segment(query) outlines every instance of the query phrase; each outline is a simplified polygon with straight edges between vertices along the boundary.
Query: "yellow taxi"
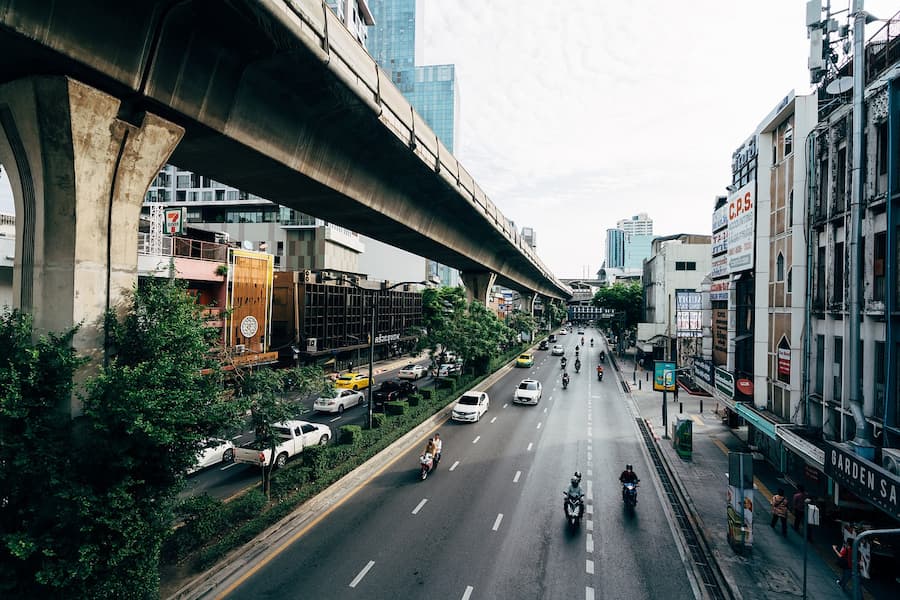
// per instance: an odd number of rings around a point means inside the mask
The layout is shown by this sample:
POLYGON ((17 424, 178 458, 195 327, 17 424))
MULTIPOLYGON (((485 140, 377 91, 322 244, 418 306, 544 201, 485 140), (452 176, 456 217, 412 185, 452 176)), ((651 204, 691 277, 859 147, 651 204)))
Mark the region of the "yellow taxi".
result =
POLYGON ((532 367, 534 364, 534 359, 533 354, 529 353, 520 354, 516 360, 516 367, 532 367))
POLYGON ((335 382, 335 387, 342 389, 350 389, 354 391, 367 388, 371 382, 367 374, 361 373, 346 373, 339 376, 335 382))

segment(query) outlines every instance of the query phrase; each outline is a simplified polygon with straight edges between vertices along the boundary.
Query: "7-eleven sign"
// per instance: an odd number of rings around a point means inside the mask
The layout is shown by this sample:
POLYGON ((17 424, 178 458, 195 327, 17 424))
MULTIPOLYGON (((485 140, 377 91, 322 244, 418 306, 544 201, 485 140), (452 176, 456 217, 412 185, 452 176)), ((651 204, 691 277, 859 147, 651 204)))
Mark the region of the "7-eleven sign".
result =
POLYGON ((170 209, 166 209, 164 215, 164 230, 167 235, 179 235, 183 233, 184 213, 184 208, 172 208, 170 209))

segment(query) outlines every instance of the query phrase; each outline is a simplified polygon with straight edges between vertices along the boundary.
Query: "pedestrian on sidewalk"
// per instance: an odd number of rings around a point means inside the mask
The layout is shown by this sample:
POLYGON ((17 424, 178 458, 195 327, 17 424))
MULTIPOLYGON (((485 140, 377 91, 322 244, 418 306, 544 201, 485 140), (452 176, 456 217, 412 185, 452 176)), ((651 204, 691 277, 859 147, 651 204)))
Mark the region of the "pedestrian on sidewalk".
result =
POLYGON ((770 525, 774 529, 779 519, 781 520, 781 527, 782 535, 786 537, 787 535, 787 525, 786 516, 788 507, 788 503, 783 489, 779 488, 771 500, 773 512, 772 520, 770 525))
MULTIPOLYGON (((794 517, 794 522, 793 527, 796 533, 800 533, 803 526, 805 507, 807 496, 804 485, 800 484, 792 498, 792 509, 794 517)), ((807 527, 807 539, 811 540, 811 531, 808 524, 807 527)))
POLYGON ((842 575, 840 579, 836 580, 837 585, 844 591, 846 591, 845 586, 852 576, 852 545, 849 539, 844 539, 842 547, 840 549, 835 545, 832 546, 833 550, 837 556, 837 564, 842 570, 842 575))
POLYGON ((676 381, 674 386, 673 395, 673 402, 675 402, 678 400, 679 388, 677 381, 676 381))

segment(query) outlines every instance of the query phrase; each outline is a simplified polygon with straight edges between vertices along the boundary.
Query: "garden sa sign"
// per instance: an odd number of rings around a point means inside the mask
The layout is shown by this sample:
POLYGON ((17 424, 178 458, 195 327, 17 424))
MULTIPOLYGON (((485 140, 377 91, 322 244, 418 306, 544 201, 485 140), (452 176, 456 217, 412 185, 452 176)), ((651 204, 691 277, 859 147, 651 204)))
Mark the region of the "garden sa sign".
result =
POLYGON ((851 451, 830 442, 826 449, 825 474, 830 477, 856 495, 881 509, 895 519, 900 519, 900 479, 881 467, 862 458, 851 451))

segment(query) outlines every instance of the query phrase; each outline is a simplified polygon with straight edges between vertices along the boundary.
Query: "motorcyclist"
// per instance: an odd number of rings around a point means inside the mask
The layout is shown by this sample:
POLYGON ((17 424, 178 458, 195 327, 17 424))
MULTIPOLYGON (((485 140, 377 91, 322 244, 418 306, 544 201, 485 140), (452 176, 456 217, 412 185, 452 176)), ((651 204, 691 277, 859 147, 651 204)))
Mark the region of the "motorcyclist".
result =
POLYGON ((567 361, 566 357, 562 357, 561 359, 561 363, 560 363, 562 368, 565 369, 567 364, 567 361))
POLYGON ((436 432, 432 439, 432 443, 434 451, 434 463, 433 468, 436 468, 441 458, 442 454, 442 441, 440 437, 440 434, 436 432))
POLYGON ((605 351, 601 350, 599 354, 599 359, 601 362, 605 361, 605 351))
POLYGON ((578 356, 580 351, 578 346, 576 346, 575 350, 575 354, 577 358, 578 356))
POLYGON ((619 479, 623 486, 622 492, 624 501, 625 495, 625 483, 631 483, 636 484, 640 481, 636 474, 633 470, 631 464, 627 464, 625 469, 620 475, 619 479))
POLYGON ((564 389, 566 389, 569 383, 569 376, 566 370, 563 374, 562 377, 562 384, 564 389))
POLYGON ((585 340, 583 336, 581 339, 581 345, 583 346, 585 342, 585 340))
POLYGON ((578 358, 576 358, 574 365, 574 367, 577 374, 580 371, 581 363, 580 359, 578 358))
POLYGON ((602 365, 598 365, 596 369, 598 378, 598 380, 602 380, 603 374, 603 369, 602 365))
MULTIPOLYGON (((566 505, 569 497, 576 499, 581 499, 584 494, 582 488, 580 487, 581 473, 576 471, 570 481, 570 485, 566 492, 567 497, 564 500, 564 510, 568 509, 566 505)), ((583 504, 580 510, 583 511, 583 504)))
POLYGON ((594 345, 594 341, 592 337, 590 340, 590 346, 593 347, 594 345))

